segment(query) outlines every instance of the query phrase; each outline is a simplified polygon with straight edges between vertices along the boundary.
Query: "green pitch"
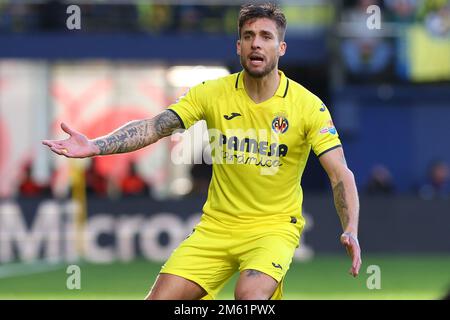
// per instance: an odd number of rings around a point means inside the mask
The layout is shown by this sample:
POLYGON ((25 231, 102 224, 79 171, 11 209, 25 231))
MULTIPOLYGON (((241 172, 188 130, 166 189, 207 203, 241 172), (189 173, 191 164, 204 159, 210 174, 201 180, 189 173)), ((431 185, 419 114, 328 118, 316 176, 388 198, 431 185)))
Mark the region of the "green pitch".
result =
MULTIPOLYGON (((442 256, 435 255, 425 256, 363 256, 363 264, 359 277, 355 279, 347 274, 350 261, 343 253, 342 256, 317 256, 312 261, 292 264, 287 276, 284 289, 284 298, 292 300, 301 299, 441 299, 450 288, 450 255, 442 256), (381 288, 369 290, 367 284, 370 274, 366 273, 368 265, 376 265, 380 267, 381 275, 381 288)), ((44 264, 16 264, 0 266, 0 299, 141 299, 145 296, 160 268, 160 264, 141 260, 128 263, 119 263, 104 265, 96 265, 80 262, 81 278, 81 290, 69 290, 66 286, 67 279, 70 275, 66 273, 67 264, 52 265, 44 264)), ((233 277, 221 292, 219 299, 233 299, 233 288, 237 277, 233 277)))

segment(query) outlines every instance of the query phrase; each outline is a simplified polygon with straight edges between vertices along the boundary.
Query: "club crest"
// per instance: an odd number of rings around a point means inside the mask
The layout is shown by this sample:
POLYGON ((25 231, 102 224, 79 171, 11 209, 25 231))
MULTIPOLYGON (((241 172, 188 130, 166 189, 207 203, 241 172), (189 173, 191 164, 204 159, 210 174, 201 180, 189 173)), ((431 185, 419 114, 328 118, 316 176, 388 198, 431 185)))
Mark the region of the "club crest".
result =
POLYGON ((273 119, 272 124, 272 128, 275 133, 280 134, 284 133, 288 130, 289 126, 289 123, 286 117, 282 116, 277 116, 273 119))

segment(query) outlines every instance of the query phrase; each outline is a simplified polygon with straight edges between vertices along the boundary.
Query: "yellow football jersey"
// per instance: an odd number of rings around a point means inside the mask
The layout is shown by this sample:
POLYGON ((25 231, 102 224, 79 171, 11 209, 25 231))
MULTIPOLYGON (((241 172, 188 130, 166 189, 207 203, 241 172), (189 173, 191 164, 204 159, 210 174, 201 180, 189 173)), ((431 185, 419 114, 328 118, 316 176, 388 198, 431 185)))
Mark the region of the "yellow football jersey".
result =
POLYGON ((255 103, 248 95, 244 87, 244 71, 215 80, 207 81, 192 88, 168 109, 176 113, 186 129, 199 120, 205 120, 207 124, 212 152, 213 164, 213 173, 209 188, 207 200, 203 208, 204 214, 208 220, 213 220, 229 228, 272 224, 295 221, 301 229, 305 223, 301 213, 303 196, 300 181, 311 149, 318 156, 341 145, 337 132, 333 124, 329 111, 319 98, 299 84, 285 76, 280 70, 280 83, 275 95, 262 103, 255 103))

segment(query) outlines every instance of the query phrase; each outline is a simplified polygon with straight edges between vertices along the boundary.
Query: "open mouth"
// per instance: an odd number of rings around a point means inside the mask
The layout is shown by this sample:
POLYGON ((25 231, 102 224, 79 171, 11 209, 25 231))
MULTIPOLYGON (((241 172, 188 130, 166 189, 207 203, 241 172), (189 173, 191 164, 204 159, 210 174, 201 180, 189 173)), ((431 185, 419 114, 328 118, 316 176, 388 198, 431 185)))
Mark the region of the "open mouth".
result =
POLYGON ((264 57, 261 55, 255 54, 253 54, 249 56, 249 61, 250 59, 251 64, 257 66, 262 64, 264 60, 264 57))

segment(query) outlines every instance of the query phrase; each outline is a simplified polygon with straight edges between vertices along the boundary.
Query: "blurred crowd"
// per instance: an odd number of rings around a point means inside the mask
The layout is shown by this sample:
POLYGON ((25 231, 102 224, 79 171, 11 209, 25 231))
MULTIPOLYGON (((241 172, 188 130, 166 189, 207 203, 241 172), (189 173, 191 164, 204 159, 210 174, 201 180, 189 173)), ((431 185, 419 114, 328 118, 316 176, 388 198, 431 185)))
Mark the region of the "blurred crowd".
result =
MULTIPOLYGON (((152 183, 145 176, 140 173, 136 162, 131 162, 128 168, 126 175, 119 179, 108 176, 102 173, 97 164, 96 158, 91 158, 86 168, 82 170, 82 185, 87 197, 106 198, 116 199, 119 198, 154 198, 152 183)), ((34 176, 33 167, 31 162, 27 162, 23 167, 20 175, 18 179, 18 184, 16 196, 20 198, 41 198, 54 197, 61 198, 61 194, 55 191, 56 172, 54 171, 50 180, 46 183, 41 183, 34 176)), ((190 196, 204 196, 207 194, 212 173, 212 166, 203 163, 193 165, 190 171, 190 177, 192 181, 192 189, 185 195, 190 196)), ((71 197, 76 186, 72 184, 74 180, 72 179, 68 182, 68 191, 63 197, 71 197)))
MULTIPOLYGON (((192 32, 196 31, 222 33, 234 33, 236 29, 236 19, 240 6, 222 5, 183 5, 155 4, 150 1, 132 1, 113 4, 109 2, 98 3, 92 2, 78 4, 82 15, 82 27, 80 32, 147 32, 160 34, 178 32, 192 32)), ((0 32, 28 32, 67 31, 66 21, 69 16, 66 12, 68 5, 66 1, 52 0, 38 2, 16 1, 0 2, 0 32)))
MULTIPOLYGON (((215 1, 213 5, 206 5, 204 1, 189 1, 186 5, 182 2, 146 1, 88 1, 78 4, 82 12, 83 26, 81 31, 94 32, 114 32, 118 31, 133 32, 141 31, 158 33, 171 32, 187 32, 194 31, 232 33, 236 33, 236 20, 239 10, 238 1, 215 1)), ((295 26, 302 21, 289 20, 292 9, 301 8, 296 14, 298 19, 310 20, 305 25, 313 19, 315 25, 328 26, 330 8, 337 21, 346 22, 365 21, 367 17, 367 8, 372 5, 378 5, 381 9, 383 22, 406 23, 424 22, 429 30, 436 34, 444 35, 450 33, 450 5, 448 0, 343 0, 340 5, 332 1, 316 3, 301 3, 294 5, 290 2, 277 1, 285 11, 290 25, 295 26), (308 11, 308 17, 301 15, 301 11, 308 11), (334 14, 340 12, 340 16, 334 14), (309 11, 311 7, 315 9, 309 11)), ((7 32, 54 31, 66 31, 67 8, 70 2, 60 0, 20 1, 7 0, 0 2, 0 31, 7 32)))
POLYGON ((404 38, 406 28, 413 25, 423 26, 430 36, 450 40, 450 0, 354 0, 345 2, 345 7, 342 11, 340 21, 347 24, 342 33, 341 52, 342 60, 348 72, 347 76, 350 81, 385 80, 391 81, 400 78, 407 78, 404 64, 397 61, 398 57, 406 55, 402 51, 405 45, 404 38), (365 26, 369 15, 375 14, 375 11, 367 10, 372 4, 380 7, 380 29, 371 29, 360 26, 365 26))
MULTIPOLYGON (((419 181, 416 185, 412 186, 411 192, 426 200, 439 199, 446 199, 450 198, 450 171, 448 163, 442 160, 434 160, 429 165, 428 170, 424 175, 423 181, 419 181)), ((389 169, 384 164, 376 164, 372 169, 368 180, 362 191, 363 193, 374 196, 385 196, 398 194, 393 176, 389 169)))
MULTIPOLYGON (((109 198, 152 197, 152 188, 151 183, 144 178, 138 171, 135 163, 130 164, 127 175, 116 181, 100 173, 95 164, 95 159, 94 157, 84 172, 85 189, 88 197, 109 198)), ((434 160, 429 165, 428 171, 424 173, 424 177, 422 181, 418 181, 416 185, 412 186, 408 194, 414 194, 425 200, 440 199, 450 199, 450 168, 448 163, 442 160, 434 160)), ((361 195, 376 196, 391 196, 400 194, 396 187, 395 179, 388 167, 381 163, 378 163, 372 167, 371 173, 366 182, 358 186, 361 195)), ((55 196, 52 190, 52 183, 46 184, 42 184, 36 181, 33 177, 31 165, 27 164, 24 168, 18 188, 18 197, 29 198, 55 196)), ((205 196, 207 193, 212 173, 212 166, 204 164, 198 164, 193 166, 191 170, 192 188, 186 196, 205 196)), ((307 191, 309 186, 303 186, 307 191)))
MULTIPOLYGON (((408 69, 404 61, 398 61, 400 56, 405 61, 404 41, 406 26, 423 25, 431 37, 450 38, 450 0, 344 0, 340 4, 330 1, 294 5, 290 2, 278 1, 285 12, 289 23, 289 34, 310 32, 314 30, 328 30, 330 35, 338 35, 340 39, 338 48, 347 81, 352 82, 409 80, 408 69), (380 9, 380 18, 381 28, 377 30, 366 28, 366 22, 373 11, 366 11, 372 5, 377 5, 380 9), (337 34, 332 30, 340 30, 337 34)), ((81 29, 76 32, 89 33, 142 33, 158 35, 195 33, 232 35, 236 33, 236 24, 239 8, 234 2, 218 1, 214 5, 196 4, 194 0, 186 4, 172 4, 159 1, 121 1, 120 4, 108 1, 91 1, 79 4, 81 12, 81 29)), ((59 0, 44 0, 40 1, 0 1, 0 33, 68 32, 66 21, 69 16, 67 12, 68 2, 59 0)))
MULTIPOLYGON (((87 197, 110 198, 137 197, 152 197, 151 185, 138 171, 135 163, 130 163, 127 173, 125 176, 118 180, 103 175, 97 167, 95 157, 89 162, 89 166, 84 170, 82 180, 87 197)), ((49 182, 44 184, 37 181, 33 175, 31 163, 27 163, 23 169, 18 186, 18 197, 26 198, 45 197, 58 197, 54 191, 54 185, 55 171, 49 182)), ((67 196, 71 196, 73 191, 72 189, 74 186, 72 185, 69 189, 67 196)))
MULTIPOLYGON (((344 0, 344 6, 340 20, 344 22, 366 21, 368 15, 372 14, 376 11, 367 10, 370 6, 375 5, 380 8, 381 18, 382 22, 392 23, 407 24, 419 23, 425 25, 430 32, 442 36, 449 35, 450 29, 450 1, 446 0, 344 0)), ((364 30, 367 34, 371 33, 368 29, 364 30)))

